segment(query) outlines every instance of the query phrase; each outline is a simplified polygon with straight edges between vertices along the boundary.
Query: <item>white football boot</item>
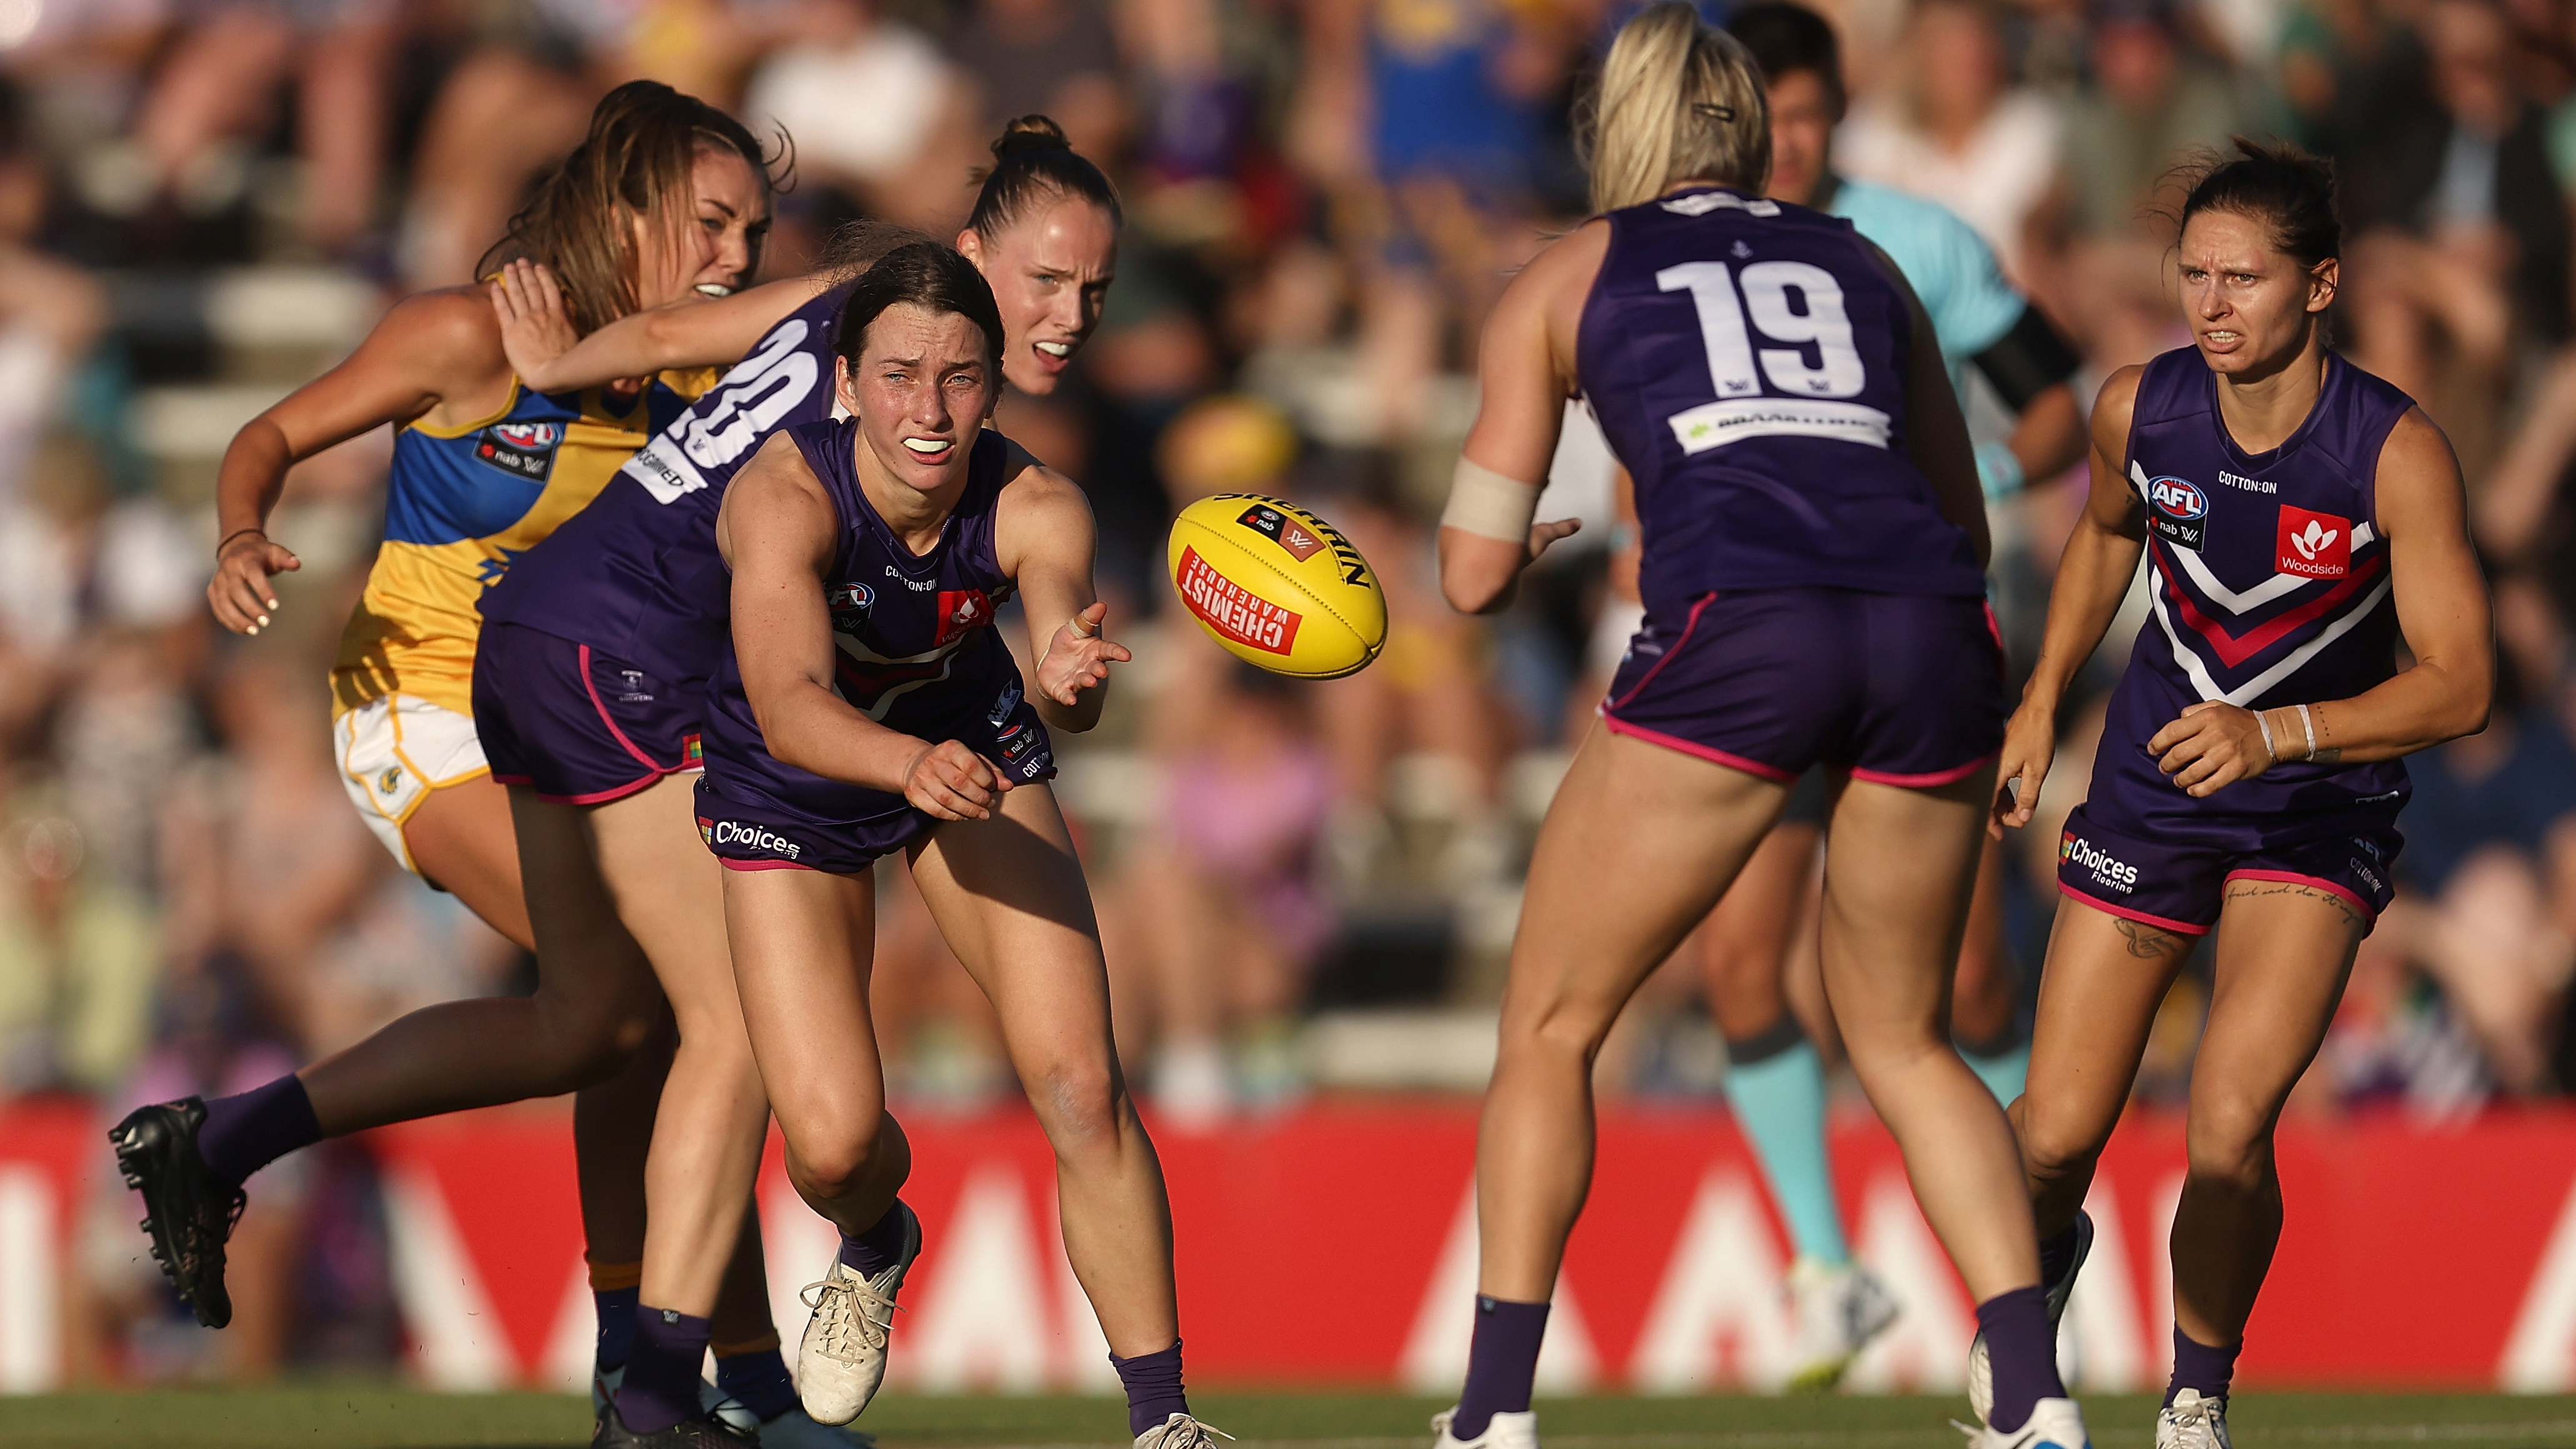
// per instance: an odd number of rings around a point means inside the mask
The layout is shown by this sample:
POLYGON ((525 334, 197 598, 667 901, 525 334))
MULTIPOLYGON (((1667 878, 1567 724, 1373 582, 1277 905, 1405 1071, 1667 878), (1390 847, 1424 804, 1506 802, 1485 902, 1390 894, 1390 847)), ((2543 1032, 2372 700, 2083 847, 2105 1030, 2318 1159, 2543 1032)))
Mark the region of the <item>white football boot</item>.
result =
POLYGON ((904 1248, 893 1265, 871 1277, 864 1277, 835 1257, 824 1280, 805 1286, 800 1296, 813 1313, 802 1336, 795 1378, 806 1414, 823 1426, 846 1425, 861 1413, 883 1382, 896 1296, 906 1274, 922 1249, 920 1221, 900 1200, 894 1209, 904 1215, 904 1248))
POLYGON ((1788 1384, 1793 1390, 1821 1392, 1835 1388, 1863 1348, 1895 1321, 1902 1310, 1884 1284, 1864 1268, 1852 1264, 1832 1265, 1803 1257, 1792 1267, 1788 1284, 1795 1326, 1795 1360, 1788 1384))
POLYGON ((874 1435, 844 1426, 823 1425, 815 1420, 798 1404, 766 1421, 760 1420, 749 1407, 711 1382, 701 1380, 700 1403, 705 1412, 739 1435, 755 1442, 762 1449, 872 1449, 876 1442, 874 1435))
POLYGON ((1134 1449, 1215 1449, 1215 1441, 1220 1439, 1231 1440, 1232 1436, 1202 1423, 1187 1413, 1174 1412, 1163 1423, 1150 1427, 1134 1439, 1134 1449))
POLYGON ((1538 1449, 1537 1418, 1535 1411, 1526 1411, 1494 1414, 1483 1434, 1472 1440, 1458 1440, 1451 1431, 1455 1408, 1437 1413, 1430 1422, 1436 1436, 1434 1449, 1538 1449))
POLYGON ((1968 1449, 2091 1449, 2078 1404, 2070 1398, 2043 1398, 2036 1403, 2030 1416, 2021 1427, 2008 1433, 1983 1424, 1975 1427, 1958 1425, 1968 1437, 1968 1449))
POLYGON ((2205 1397, 2193 1389, 2182 1389, 2176 1395, 2173 1403, 2162 1408, 2158 1416, 2155 1441, 2156 1449, 2233 1449, 2226 1421, 2226 1398, 2205 1397))
MULTIPOLYGON (((2076 1236, 2074 1254, 2066 1274, 2059 1280, 2046 1285, 2046 1304, 2052 1340, 2064 1316, 2076 1281, 2093 1245, 2094 1229, 2088 1214, 2079 1210, 2074 1226, 2076 1236)), ((1982 1423, 1988 1419, 1992 1402, 1991 1368, 1985 1337, 1981 1329, 1972 1340, 1968 1366, 1968 1391, 1970 1403, 1977 1422, 1982 1423)))

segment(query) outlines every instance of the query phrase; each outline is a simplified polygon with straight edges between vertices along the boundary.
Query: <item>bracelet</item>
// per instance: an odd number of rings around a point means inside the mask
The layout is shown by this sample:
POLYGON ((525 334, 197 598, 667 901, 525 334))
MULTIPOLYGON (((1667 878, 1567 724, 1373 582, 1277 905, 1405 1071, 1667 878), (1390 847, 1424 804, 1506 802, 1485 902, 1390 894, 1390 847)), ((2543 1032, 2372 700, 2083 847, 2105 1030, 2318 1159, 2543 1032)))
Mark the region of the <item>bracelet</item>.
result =
POLYGON ((264 527, 254 526, 237 529, 220 539, 214 554, 219 558, 230 542, 246 534, 259 536, 265 541, 264 527))
POLYGON ((2303 702, 2298 708, 2306 738, 2307 752, 2303 758, 2313 759, 2317 750, 2311 707, 2303 702))
POLYGON ((2266 711, 2256 711, 2255 715, 2268 756, 2273 764, 2279 763, 2279 755, 2270 730, 2266 711))

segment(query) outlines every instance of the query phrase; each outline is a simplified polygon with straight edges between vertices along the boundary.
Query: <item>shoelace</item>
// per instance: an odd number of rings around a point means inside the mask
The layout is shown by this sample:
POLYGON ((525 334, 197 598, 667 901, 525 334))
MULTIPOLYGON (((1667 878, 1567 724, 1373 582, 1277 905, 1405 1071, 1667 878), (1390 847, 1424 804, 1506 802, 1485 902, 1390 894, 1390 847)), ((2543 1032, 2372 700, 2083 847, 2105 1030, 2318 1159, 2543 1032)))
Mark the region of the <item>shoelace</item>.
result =
POLYGON ((2192 1449, 2215 1449, 2218 1443, 2214 1422, 2223 1409, 2224 1400, 2203 1397, 2188 1407, 2167 1406, 2161 1412, 2176 1428, 2183 1444, 2192 1449))
POLYGON ((888 1344, 893 1315, 901 1306, 875 1289, 869 1280, 853 1276, 846 1278, 837 1275, 805 1286, 799 1293, 800 1300, 818 1316, 824 1333, 820 1352, 841 1362, 855 1362, 861 1350, 884 1352, 888 1344), (882 1316, 869 1311, 882 1308, 882 1316))
POLYGON ((1213 1449, 1213 1439, 1233 1441, 1235 1437, 1186 1415, 1182 1426, 1175 1432, 1168 1419, 1158 1428, 1163 1436, 1155 1441, 1157 1449, 1213 1449))

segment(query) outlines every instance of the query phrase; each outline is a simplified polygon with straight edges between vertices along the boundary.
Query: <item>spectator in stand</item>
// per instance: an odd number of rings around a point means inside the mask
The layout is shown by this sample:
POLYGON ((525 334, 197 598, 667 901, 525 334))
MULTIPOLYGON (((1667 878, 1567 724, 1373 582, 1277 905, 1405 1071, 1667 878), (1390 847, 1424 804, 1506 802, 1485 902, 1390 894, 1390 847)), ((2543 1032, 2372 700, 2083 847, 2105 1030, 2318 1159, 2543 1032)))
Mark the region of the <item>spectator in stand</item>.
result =
POLYGON ((2169 215, 2180 199, 2167 183, 2174 168, 2198 152, 2220 150, 2247 120, 2226 74, 2182 41, 2173 0, 2109 0, 2096 8, 2090 48, 2091 79, 2071 100, 2047 229, 2059 265, 2043 285, 2103 369, 2144 361, 2180 341, 2168 292, 2169 215))
POLYGON ((221 209, 237 200, 248 183, 247 151, 276 121, 282 91, 292 83, 303 175, 301 227, 307 240, 326 251, 341 252, 371 229, 387 166, 391 64, 400 32, 401 0, 197 0, 172 7, 177 23, 133 126, 155 193, 195 213, 221 209))
POLYGON ((1902 58, 1880 95, 1858 99, 1836 142, 1836 161, 1846 174, 1939 201, 1969 223, 1994 250, 2009 277, 2026 293, 2032 289, 2027 267, 2029 223, 2049 187, 2060 150, 2062 125, 2056 110, 2042 95, 2015 85, 1994 12, 1983 0, 1919 0, 1896 50, 1902 58))
POLYGON ((970 172, 981 159, 975 148, 980 129, 975 90, 927 36, 907 25, 880 17, 875 0, 792 0, 783 19, 787 43, 764 59, 747 89, 744 111, 757 130, 779 129, 795 139, 799 182, 837 189, 866 214, 928 233, 952 230, 972 200, 970 172), (849 104, 853 95, 870 98, 864 107, 849 104))
POLYGON ((2569 335, 2569 219, 2549 155, 2546 116, 2515 84, 2514 32, 2504 11, 2489 0, 2436 0, 2423 15, 2420 32, 2428 68, 2374 99, 2371 124, 2355 133, 2339 164, 2348 184, 2350 227, 2362 237, 2347 268, 2345 298, 2353 323, 2356 360, 2419 399, 2453 437, 2474 480, 2494 454, 2508 367, 2517 343, 2555 346, 2569 335))
POLYGON ((2489 729, 2417 757, 2410 765, 2415 792, 2399 823, 2407 844, 2396 865, 2405 891, 2384 922, 2394 946, 2424 964, 2478 1044, 2496 1083, 2517 1096, 2531 1096, 2557 1087, 2550 1070, 2571 971, 2576 965, 2576 752, 2560 710, 2523 695, 2512 649, 2499 650, 2497 702, 2489 729))
POLYGON ((1124 861, 1128 949, 1111 966, 1126 1056, 1149 1060, 1152 1097, 1166 1117, 1186 1127, 1213 1125, 1237 1105, 1283 1105, 1299 1084, 1288 1042, 1306 971, 1334 924, 1316 878, 1317 849, 1333 802, 1332 766, 1315 738, 1308 695, 1296 685, 1238 662, 1187 626, 1166 634, 1165 676, 1148 729, 1148 747, 1161 766, 1159 805, 1124 861))
POLYGON ((100 874, 90 861, 82 831, 64 811, 60 791, 29 786, 18 790, 0 827, 0 1099, 41 1091, 101 1092, 124 1078, 149 1042, 154 986, 160 963, 158 923, 147 897, 100 874))
POLYGON ((1012 117, 1030 114, 1050 115, 1062 126, 1075 150, 1089 157, 1121 155, 1129 124, 1117 38, 1100 0, 974 0, 949 38, 949 53, 980 89, 982 112, 974 134, 989 134, 1012 117))

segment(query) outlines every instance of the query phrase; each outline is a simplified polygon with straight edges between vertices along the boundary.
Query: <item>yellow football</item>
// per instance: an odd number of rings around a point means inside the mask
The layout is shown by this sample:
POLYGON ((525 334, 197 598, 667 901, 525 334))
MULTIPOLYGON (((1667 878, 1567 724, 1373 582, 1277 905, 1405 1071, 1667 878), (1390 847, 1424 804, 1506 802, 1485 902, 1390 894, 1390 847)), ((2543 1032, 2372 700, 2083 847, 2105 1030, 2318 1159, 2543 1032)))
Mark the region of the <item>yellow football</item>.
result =
POLYGON ((1345 535, 1308 510, 1283 500, 1251 494, 1219 494, 1188 505, 1174 523, 1168 546, 1169 570, 1180 600, 1212 637, 1236 656, 1268 671, 1297 678, 1330 679, 1354 673, 1378 657, 1388 627, 1384 596, 1367 561, 1345 535))

